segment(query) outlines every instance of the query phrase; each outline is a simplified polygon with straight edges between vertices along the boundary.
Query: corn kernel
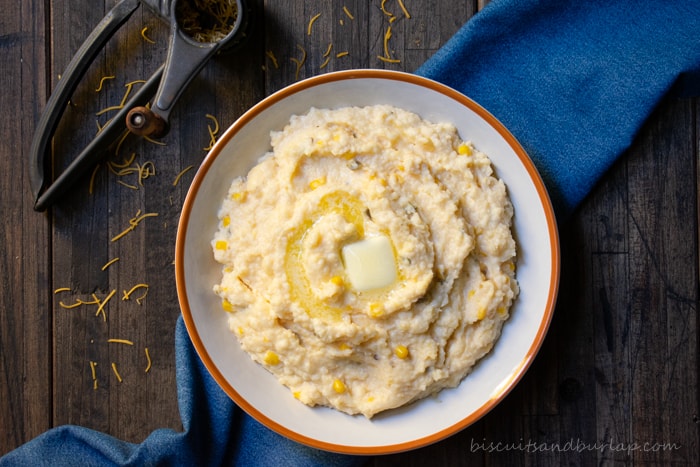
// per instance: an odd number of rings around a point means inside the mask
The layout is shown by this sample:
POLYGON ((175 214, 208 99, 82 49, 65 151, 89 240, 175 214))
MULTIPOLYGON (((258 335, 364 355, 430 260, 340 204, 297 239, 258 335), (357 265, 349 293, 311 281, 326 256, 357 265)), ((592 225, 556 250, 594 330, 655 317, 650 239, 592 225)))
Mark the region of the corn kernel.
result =
POLYGON ((486 316, 486 309, 482 307, 481 309, 480 307, 477 313, 477 319, 479 320, 483 320, 486 316))
POLYGON ((352 349, 351 348, 347 343, 341 343, 339 346, 339 350, 343 351, 348 350, 352 349))
POLYGON ((503 314, 506 312, 506 308, 502 306, 500 307, 498 307, 497 312, 502 315, 503 314))
POLYGON ((470 147, 467 144, 463 143, 458 147, 458 153, 461 155, 470 155, 472 151, 470 147))
POLYGON ((380 303, 372 303, 369 307, 369 316, 374 318, 378 318, 382 316, 384 313, 384 308, 382 304, 380 303))
POLYGON ((346 390, 346 386, 341 380, 337 379, 333 381, 333 389, 336 393, 341 394, 345 392, 346 390))
POLYGON ((223 310, 230 313, 234 311, 233 306, 227 299, 224 299, 222 302, 222 306, 223 310))
POLYGON ((279 357, 275 352, 271 351, 267 351, 264 357, 264 361, 266 364, 274 366, 280 363, 280 361, 279 357))
POLYGON ((326 183, 326 178, 325 176, 312 180, 309 184, 310 189, 314 190, 321 186, 325 185, 326 183))
POLYGON ((219 250, 226 250, 227 248, 227 242, 222 240, 218 240, 220 241, 216 241, 215 246, 216 249, 219 250))
POLYGON ((475 294, 475 290, 471 289, 472 290, 469 290, 468 294, 468 298, 472 298, 475 294))
POLYGON ((371 396, 367 398, 367 402, 370 403, 374 401, 375 399, 375 398, 371 396))
POLYGON ((246 197, 246 193, 244 192, 236 192, 231 195, 231 198, 236 201, 244 201, 246 197))
POLYGON ((294 391, 296 392, 293 392, 293 397, 297 399, 299 399, 301 395, 302 394, 298 391, 294 391))
POLYGON ((238 335, 242 336, 244 333, 244 329, 242 327, 238 327, 236 331, 238 334, 238 335))
POLYGON ((230 216, 227 215, 222 218, 222 224, 225 228, 226 227, 230 225, 230 216))
POLYGON ((372 173, 369 177, 370 180, 376 180, 383 186, 387 186, 387 182, 384 178, 380 177, 378 177, 376 173, 372 173))
POLYGON ((407 347, 403 345, 399 345, 395 347, 394 352, 397 357, 401 359, 404 359, 408 357, 409 353, 409 351, 407 347))
POLYGON ((335 276, 331 278, 331 282, 336 285, 339 286, 343 286, 344 282, 343 278, 340 276, 335 276))

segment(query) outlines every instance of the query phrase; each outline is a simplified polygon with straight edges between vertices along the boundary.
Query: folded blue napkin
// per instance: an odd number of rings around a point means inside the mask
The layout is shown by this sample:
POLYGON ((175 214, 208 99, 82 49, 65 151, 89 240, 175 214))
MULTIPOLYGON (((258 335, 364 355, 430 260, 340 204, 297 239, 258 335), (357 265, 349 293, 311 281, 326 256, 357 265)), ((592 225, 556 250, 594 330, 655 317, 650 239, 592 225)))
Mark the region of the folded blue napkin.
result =
MULTIPOLYGON (((614 160, 623 153, 658 102, 674 89, 694 94, 700 90, 700 2, 696 0, 680 1, 622 0, 611 1, 549 0, 495 0, 471 20, 433 57, 416 72, 451 86, 476 100, 509 128, 531 156, 548 186, 560 219, 570 214, 614 160)), ((322 452, 291 442, 257 423, 235 406, 209 375, 197 357, 180 318, 176 331, 177 376, 179 404, 184 431, 156 430, 140 444, 127 443, 101 433, 74 426, 56 427, 0 458, 0 466, 21 465, 73 465, 77 458, 91 465, 183 465, 338 466, 363 464, 365 458, 322 452)))
POLYGON ((582 1, 578 0, 506 0, 493 2, 468 22, 456 35, 416 72, 441 82, 462 92, 483 106, 506 126, 520 142, 533 160, 545 182, 560 220, 569 215, 618 156, 626 150, 643 123, 660 100, 672 90, 687 94, 697 93, 700 88, 700 2, 696 0, 651 1, 647 0, 582 1))

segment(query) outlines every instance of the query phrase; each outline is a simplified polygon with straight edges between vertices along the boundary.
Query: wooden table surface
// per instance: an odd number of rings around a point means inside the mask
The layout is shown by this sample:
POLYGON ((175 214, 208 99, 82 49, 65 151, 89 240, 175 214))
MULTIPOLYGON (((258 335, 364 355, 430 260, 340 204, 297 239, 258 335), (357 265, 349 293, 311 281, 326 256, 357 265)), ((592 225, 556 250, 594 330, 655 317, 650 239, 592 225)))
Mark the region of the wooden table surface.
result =
MULTIPOLYGON (((174 327, 179 314, 172 263, 179 212, 189 184, 210 143, 215 119, 223 128, 265 96, 297 80, 330 71, 353 68, 416 69, 482 6, 478 1, 404 0, 408 18, 397 1, 321 0, 254 1, 255 28, 243 49, 208 63, 176 105, 170 132, 161 144, 129 139, 86 176, 48 213, 35 213, 28 175, 29 145, 44 104, 73 53, 116 0, 0 0, 1 107, 6 113, 0 128, 0 204, 4 220, 0 229, 0 455, 62 423, 82 425, 137 443, 158 427, 181 428, 176 400, 174 327), (387 27, 393 32, 388 44, 394 63, 381 61, 387 27), (155 212, 117 241, 134 217, 155 212), (107 341, 127 338, 134 346, 107 341), (111 364, 115 365, 123 381, 118 381, 111 364)), ((669 98, 655 111, 633 143, 571 219, 562 224, 562 278, 558 306, 544 345, 525 377, 500 405, 478 422, 449 439, 418 450, 369 460, 371 465, 534 465, 639 463, 649 465, 696 465, 699 455, 698 336, 698 99, 669 98)), ((91 67, 66 110, 53 145, 55 171, 61 171, 110 116, 97 112, 120 103, 129 83, 147 77, 165 58, 168 26, 142 7, 109 43, 91 67)))

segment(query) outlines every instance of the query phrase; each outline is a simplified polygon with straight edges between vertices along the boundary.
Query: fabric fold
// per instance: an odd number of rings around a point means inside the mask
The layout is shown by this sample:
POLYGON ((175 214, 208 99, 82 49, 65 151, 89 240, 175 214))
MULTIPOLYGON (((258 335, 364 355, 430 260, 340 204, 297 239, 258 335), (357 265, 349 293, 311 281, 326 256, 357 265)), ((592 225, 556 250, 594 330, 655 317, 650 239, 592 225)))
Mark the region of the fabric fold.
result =
POLYGON ((478 13, 432 57, 415 72, 450 86, 476 101, 503 123, 523 145, 542 175, 560 219, 566 219, 615 160, 628 148, 644 122, 659 102, 679 83, 678 91, 686 95, 699 90, 700 50, 700 2, 690 1, 655 2, 647 0, 588 1, 528 0, 495 0, 478 13))

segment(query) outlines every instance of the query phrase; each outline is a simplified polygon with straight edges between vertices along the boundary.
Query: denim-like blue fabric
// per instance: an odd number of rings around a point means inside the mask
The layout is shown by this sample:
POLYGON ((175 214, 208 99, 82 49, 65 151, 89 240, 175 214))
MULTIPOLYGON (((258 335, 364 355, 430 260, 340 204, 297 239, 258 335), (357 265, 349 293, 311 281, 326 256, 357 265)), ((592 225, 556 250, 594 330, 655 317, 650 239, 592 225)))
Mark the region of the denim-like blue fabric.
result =
MULTIPOLYGON (((481 104, 512 131, 533 159, 545 181, 560 219, 567 216, 589 191, 599 177, 628 146, 656 104, 674 88, 686 94, 700 92, 700 1, 696 0, 563 0, 494 0, 465 26, 416 72, 457 89, 481 104)), ((140 444, 127 443, 101 433, 75 426, 56 427, 1 458, 0 466, 129 465, 351 466, 361 464, 366 459, 318 451, 292 442, 263 427, 236 407, 210 376, 195 353, 180 318, 176 331, 177 381, 183 431, 156 430, 140 444)))
POLYGON ((700 0, 584 0, 494 0, 478 13, 443 47, 415 73, 434 79, 460 91, 480 104, 504 124, 520 142, 533 160, 545 182, 560 220, 566 218, 587 194, 599 178, 630 144, 643 123, 657 104, 678 84, 684 89, 676 89, 686 95, 700 91, 700 0))

